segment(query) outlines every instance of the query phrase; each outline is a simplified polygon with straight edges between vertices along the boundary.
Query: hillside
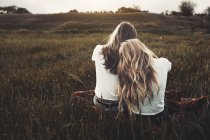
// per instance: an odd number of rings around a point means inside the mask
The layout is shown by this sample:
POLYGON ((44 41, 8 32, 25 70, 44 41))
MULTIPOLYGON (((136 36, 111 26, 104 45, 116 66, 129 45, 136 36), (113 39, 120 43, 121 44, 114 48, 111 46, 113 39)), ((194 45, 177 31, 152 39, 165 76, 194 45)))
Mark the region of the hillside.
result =
POLYGON ((186 18, 186 17, 167 16, 155 14, 147 13, 139 13, 131 14, 127 13, 123 14, 85 14, 79 13, 81 14, 61 14, 39 15, 0 15, 0 28, 1 32, 6 31, 22 30, 27 31, 46 31, 66 33, 85 33, 108 32, 112 31, 117 24, 122 21, 128 21, 132 23, 139 31, 144 32, 154 32, 152 33, 158 32, 164 34, 173 34, 174 32, 187 33, 183 30, 189 29, 195 31, 200 29, 205 32, 209 32, 210 21, 210 17, 190 17, 186 18))

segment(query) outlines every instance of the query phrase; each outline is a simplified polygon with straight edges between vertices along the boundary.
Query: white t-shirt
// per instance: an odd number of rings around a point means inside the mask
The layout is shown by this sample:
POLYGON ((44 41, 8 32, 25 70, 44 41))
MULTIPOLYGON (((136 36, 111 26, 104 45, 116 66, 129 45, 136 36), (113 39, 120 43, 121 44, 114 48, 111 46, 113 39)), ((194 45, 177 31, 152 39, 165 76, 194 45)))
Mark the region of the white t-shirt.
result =
MULTIPOLYGON (((141 114, 142 115, 154 115, 159 113, 163 111, 164 109, 164 100, 166 85, 168 72, 171 70, 171 62, 170 62, 165 58, 159 58, 157 59, 153 59, 152 61, 152 65, 155 71, 156 71, 157 81, 159 85, 159 92, 155 91, 153 93, 153 98, 150 103, 147 98, 144 100, 144 104, 141 104, 140 102, 141 114)), ((138 110, 133 110, 134 113, 139 114, 140 111, 138 110)))
POLYGON ((104 99, 111 100, 115 101, 118 100, 117 90, 118 88, 119 83, 118 80, 118 76, 110 73, 109 70, 105 69, 105 64, 104 66, 105 61, 102 54, 101 53, 103 46, 101 45, 97 45, 93 51, 92 60, 95 61, 96 73, 96 82, 95 93, 97 97, 104 99))

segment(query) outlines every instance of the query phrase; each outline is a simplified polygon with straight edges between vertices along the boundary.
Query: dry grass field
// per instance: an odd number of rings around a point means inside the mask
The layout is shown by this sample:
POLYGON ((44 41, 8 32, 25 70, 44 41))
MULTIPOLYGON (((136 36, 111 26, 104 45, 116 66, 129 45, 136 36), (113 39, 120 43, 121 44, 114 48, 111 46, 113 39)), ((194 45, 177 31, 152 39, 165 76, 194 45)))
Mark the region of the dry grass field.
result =
POLYGON ((160 131, 156 132, 152 129, 153 123, 143 120, 141 116, 136 116, 136 120, 125 120, 121 117, 117 118, 108 112, 95 112, 92 108, 90 104, 78 99, 71 98, 71 94, 75 91, 80 90, 94 89, 95 83, 95 69, 94 64, 91 60, 91 56, 94 48, 97 44, 102 44, 106 42, 108 36, 121 21, 129 21, 137 28, 138 34, 138 38, 143 42, 159 56, 168 58, 172 63, 172 69, 169 74, 167 86, 167 89, 175 89, 182 93, 182 97, 194 97, 210 94, 210 73, 209 69, 210 61, 210 17, 172 17, 155 14, 141 13, 135 14, 62 14, 40 15, 0 15, 0 140, 37 140, 57 139, 83 140, 138 139, 164 139, 168 140, 203 139, 210 140, 210 111, 208 110, 198 115, 191 114, 187 114, 179 116, 170 116, 167 120, 163 120, 159 127, 160 131))

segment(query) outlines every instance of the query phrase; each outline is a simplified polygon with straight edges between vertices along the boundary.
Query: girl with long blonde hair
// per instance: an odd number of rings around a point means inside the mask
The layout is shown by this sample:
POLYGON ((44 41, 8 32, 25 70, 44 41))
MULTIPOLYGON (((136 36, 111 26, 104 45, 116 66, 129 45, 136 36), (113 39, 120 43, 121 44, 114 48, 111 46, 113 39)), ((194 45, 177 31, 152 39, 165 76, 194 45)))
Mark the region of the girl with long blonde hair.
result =
POLYGON ((137 39, 131 39, 122 43, 119 52, 119 63, 117 69, 119 80, 118 97, 119 95, 119 110, 122 111, 122 107, 124 102, 126 104, 130 113, 140 114, 145 115, 156 115, 164 110, 164 95, 166 86, 167 74, 171 67, 171 63, 165 58, 159 58, 141 42, 137 39))

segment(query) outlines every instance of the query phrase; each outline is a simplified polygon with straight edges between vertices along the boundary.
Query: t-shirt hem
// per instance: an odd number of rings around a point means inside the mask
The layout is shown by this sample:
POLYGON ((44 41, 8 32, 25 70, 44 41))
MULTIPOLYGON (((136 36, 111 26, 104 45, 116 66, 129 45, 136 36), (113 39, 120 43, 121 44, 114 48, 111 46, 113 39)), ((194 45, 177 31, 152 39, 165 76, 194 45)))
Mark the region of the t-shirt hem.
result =
POLYGON ((164 108, 161 109, 156 112, 148 113, 141 112, 141 115, 149 116, 150 115, 157 115, 157 114, 162 112, 164 109, 164 108))
MULTIPOLYGON (((105 98, 103 97, 102 99, 113 101, 118 101, 118 97, 117 99, 109 98, 105 98)), ((100 97, 99 97, 96 95, 94 95, 98 98, 102 98, 100 97)))

